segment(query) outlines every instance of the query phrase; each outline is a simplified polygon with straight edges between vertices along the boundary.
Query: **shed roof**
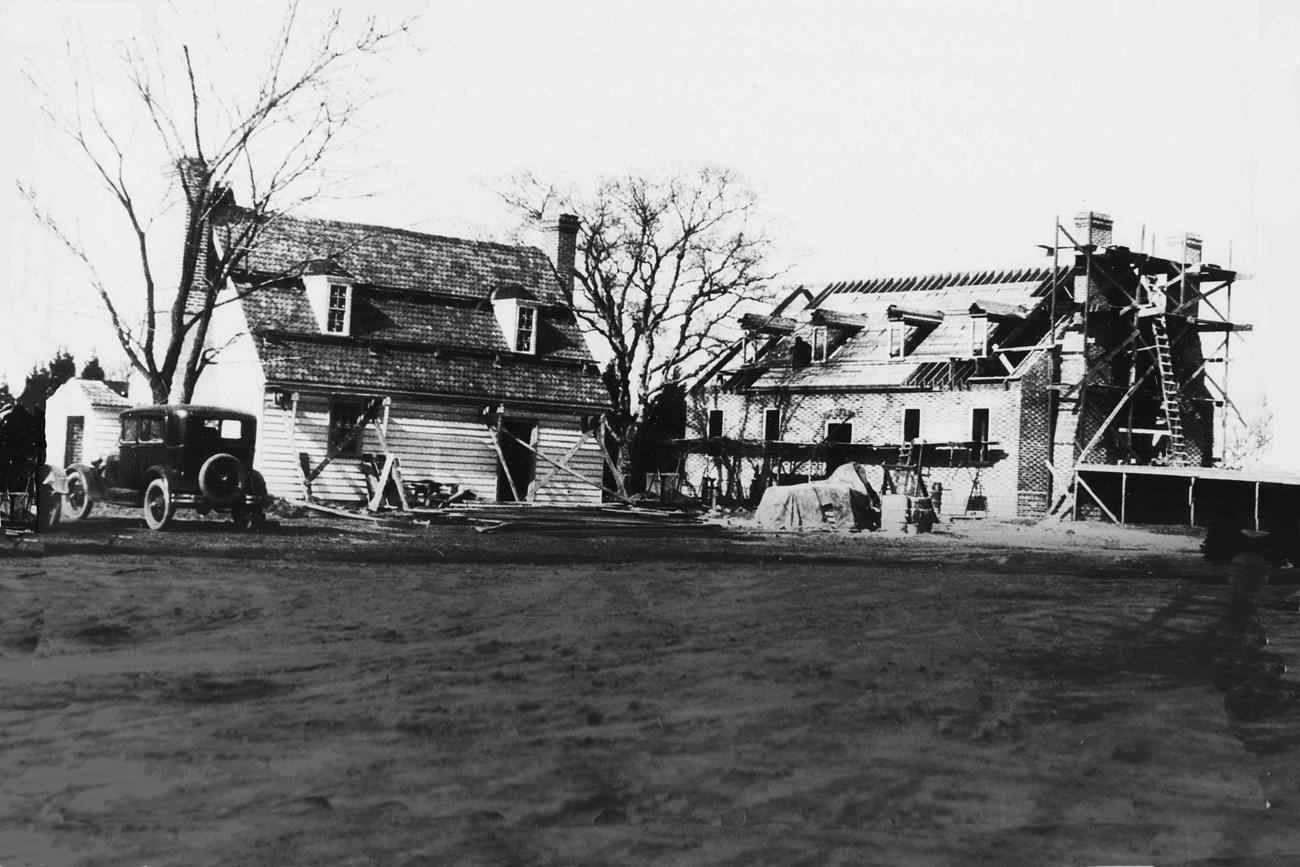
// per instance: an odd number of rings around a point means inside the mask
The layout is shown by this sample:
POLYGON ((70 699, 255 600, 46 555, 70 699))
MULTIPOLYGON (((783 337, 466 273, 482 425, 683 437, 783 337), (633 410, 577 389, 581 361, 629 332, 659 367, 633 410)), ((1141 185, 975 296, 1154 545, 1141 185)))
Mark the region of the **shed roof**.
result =
MULTIPOLYGON (((94 407, 108 408, 110 409, 131 407, 131 403, 123 394, 111 387, 109 382, 98 380, 77 379, 72 381, 83 393, 94 407)), ((125 383, 112 383, 125 391, 125 383)))

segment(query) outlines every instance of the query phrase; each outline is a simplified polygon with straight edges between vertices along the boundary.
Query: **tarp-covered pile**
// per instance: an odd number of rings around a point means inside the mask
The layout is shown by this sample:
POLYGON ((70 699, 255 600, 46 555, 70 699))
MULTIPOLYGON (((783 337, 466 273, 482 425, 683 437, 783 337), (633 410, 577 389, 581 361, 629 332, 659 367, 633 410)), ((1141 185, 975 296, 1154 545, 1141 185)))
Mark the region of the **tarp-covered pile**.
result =
POLYGON ((832 528, 837 529, 873 529, 879 526, 879 498, 866 478, 866 466, 850 462, 839 466, 826 480, 795 485, 770 487, 765 491, 755 515, 757 522, 766 529, 832 528))

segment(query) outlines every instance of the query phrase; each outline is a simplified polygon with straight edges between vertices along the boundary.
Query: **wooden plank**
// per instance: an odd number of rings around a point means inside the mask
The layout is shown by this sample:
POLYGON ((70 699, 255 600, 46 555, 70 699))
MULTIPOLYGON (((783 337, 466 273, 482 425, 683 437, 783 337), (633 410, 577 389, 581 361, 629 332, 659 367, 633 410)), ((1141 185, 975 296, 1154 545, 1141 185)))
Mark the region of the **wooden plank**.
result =
MULTIPOLYGON (((615 481, 617 492, 613 492, 621 501, 630 502, 627 496, 625 482, 617 466, 609 454, 606 444, 606 426, 605 417, 602 415, 598 429, 597 444, 605 464, 610 471, 615 481)), ((602 484, 601 490, 609 491, 602 484)))
POLYGON ((311 471, 308 481, 314 481, 333 460, 354 444, 371 421, 371 410, 368 408, 363 410, 359 425, 355 428, 340 442, 328 450, 325 459, 311 471))
POLYGON ((632 500, 625 495, 604 487, 602 483, 592 481, 566 466, 560 464, 552 458, 537 451, 532 445, 525 443, 508 431, 502 430, 504 434, 530 450, 539 458, 554 466, 560 471, 568 474, 587 484, 598 488, 630 504, 632 500))
POLYGON ((500 445, 499 437, 503 433, 511 435, 499 427, 494 427, 488 424, 489 438, 498 458, 500 467, 506 478, 515 502, 520 500, 518 489, 508 466, 500 445))
POLYGON ((1084 462, 1088 454, 1105 433, 1110 424, 1140 387, 1152 373, 1155 368, 1148 368, 1144 374, 1138 378, 1117 403, 1115 407, 1100 425, 1093 436, 1081 451, 1076 463, 1084 462))
MULTIPOLYGON (((297 425, 300 396, 299 392, 293 392, 291 398, 292 414, 290 424, 290 454, 298 456, 297 444, 297 425)), ((303 500, 308 501, 312 500, 311 481, 300 463, 299 468, 299 482, 303 500)))
POLYGON ((1076 484, 1084 489, 1093 499, 1105 514, 1111 519, 1112 523, 1118 524, 1122 523, 1104 503, 1099 496, 1095 493, 1078 472, 1076 472, 1075 477, 1076 484))
POLYGON ((293 504, 303 506, 312 510, 333 515, 360 520, 376 522, 380 520, 378 518, 360 513, 340 509, 309 501, 301 501, 293 504))
POLYGON ((1126 520, 1127 486, 1128 473, 1121 473, 1121 492, 1120 515, 1120 524, 1124 524, 1126 520))
POLYGON ((394 458, 389 454, 384 461, 384 465, 375 483, 372 496, 366 507, 371 511, 378 511, 384 500, 387 486, 392 477, 393 464, 394 458))
MULTIPOLYGON (((591 437, 591 431, 584 431, 580 439, 565 453, 559 462, 567 467, 569 463, 577 453, 585 442, 591 437)), ((559 472, 558 467, 552 467, 548 473, 534 488, 534 495, 548 484, 559 472)))

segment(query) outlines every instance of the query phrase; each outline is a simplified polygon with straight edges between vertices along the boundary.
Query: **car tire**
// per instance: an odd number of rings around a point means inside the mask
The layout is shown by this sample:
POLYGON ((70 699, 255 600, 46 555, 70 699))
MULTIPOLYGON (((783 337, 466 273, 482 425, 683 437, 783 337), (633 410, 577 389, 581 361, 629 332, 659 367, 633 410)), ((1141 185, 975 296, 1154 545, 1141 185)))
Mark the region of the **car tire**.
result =
POLYGON ((150 482, 145 491, 142 510, 144 519, 149 528, 155 530, 163 530, 169 526, 175 515, 176 507, 171 498, 169 486, 166 479, 162 477, 157 477, 150 482))
POLYGON ((81 471, 75 470, 69 470, 66 475, 67 492, 64 496, 62 515, 72 522, 89 516, 93 507, 93 501, 85 478, 81 471))
POLYGON ((242 462, 236 457, 228 453, 220 453, 211 456, 202 464, 198 476, 199 485, 204 497, 217 505, 229 503, 243 494, 248 486, 248 474, 242 462))

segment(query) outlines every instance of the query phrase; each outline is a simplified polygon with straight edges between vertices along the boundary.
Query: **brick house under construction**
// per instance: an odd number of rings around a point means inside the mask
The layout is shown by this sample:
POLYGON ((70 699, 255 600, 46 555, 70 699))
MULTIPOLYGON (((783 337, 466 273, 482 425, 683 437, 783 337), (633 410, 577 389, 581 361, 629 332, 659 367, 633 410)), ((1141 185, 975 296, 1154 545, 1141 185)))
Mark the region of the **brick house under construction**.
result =
POLYGON ((1048 267, 866 280, 797 288, 770 314, 744 316, 744 336, 707 368, 692 389, 683 469, 691 482, 711 477, 722 495, 748 500, 769 484, 820 477, 845 460, 888 466, 921 457, 928 481, 947 492, 945 511, 960 513, 974 492, 993 515, 1041 516, 1061 503, 1078 463, 1211 466, 1215 459, 1216 406, 1223 406, 1225 382, 1211 366, 1225 361, 1231 333, 1250 328, 1225 321, 1208 297, 1233 285, 1234 272, 1202 262, 1200 238, 1180 235, 1169 259, 1113 245, 1110 217, 1090 212, 1078 215, 1073 233, 1058 225, 1048 267))

